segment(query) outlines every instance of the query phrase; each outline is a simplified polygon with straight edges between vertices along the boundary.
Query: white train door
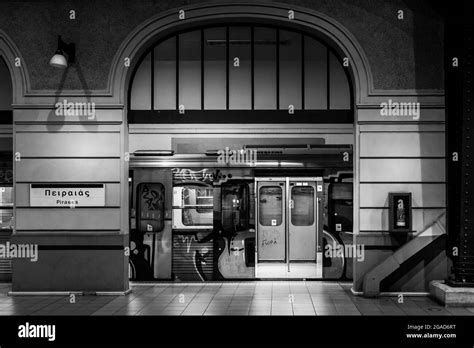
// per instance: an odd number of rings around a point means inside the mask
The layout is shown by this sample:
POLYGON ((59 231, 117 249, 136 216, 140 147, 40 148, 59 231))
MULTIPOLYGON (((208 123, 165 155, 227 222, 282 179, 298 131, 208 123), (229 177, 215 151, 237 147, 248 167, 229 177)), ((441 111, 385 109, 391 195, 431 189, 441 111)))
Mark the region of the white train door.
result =
POLYGON ((293 177, 280 177, 276 178, 256 178, 256 215, 257 219, 256 248, 256 278, 277 278, 305 279, 322 278, 322 220, 321 215, 323 187, 322 178, 318 177, 299 178, 293 177))

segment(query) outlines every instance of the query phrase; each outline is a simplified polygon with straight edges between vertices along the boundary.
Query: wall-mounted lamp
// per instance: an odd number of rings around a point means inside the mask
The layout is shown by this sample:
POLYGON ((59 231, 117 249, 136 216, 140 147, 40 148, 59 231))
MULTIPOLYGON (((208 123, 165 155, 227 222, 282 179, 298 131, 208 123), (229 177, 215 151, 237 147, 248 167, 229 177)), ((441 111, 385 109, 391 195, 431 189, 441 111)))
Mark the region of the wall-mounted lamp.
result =
POLYGON ((49 62, 50 65, 54 67, 64 69, 68 67, 68 63, 74 63, 75 59, 75 44, 73 43, 67 44, 62 40, 60 34, 58 37, 58 48, 56 52, 49 62))

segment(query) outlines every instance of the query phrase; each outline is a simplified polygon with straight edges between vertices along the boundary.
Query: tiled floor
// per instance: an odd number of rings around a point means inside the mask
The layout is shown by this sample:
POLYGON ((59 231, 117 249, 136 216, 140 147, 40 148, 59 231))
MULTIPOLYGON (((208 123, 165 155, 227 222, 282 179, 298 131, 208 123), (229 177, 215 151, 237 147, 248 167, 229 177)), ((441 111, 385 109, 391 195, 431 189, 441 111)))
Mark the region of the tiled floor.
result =
POLYGON ((474 308, 445 308, 427 297, 405 297, 403 303, 398 303, 397 297, 386 297, 375 299, 368 299, 352 295, 349 283, 327 282, 316 281, 312 282, 292 281, 262 281, 258 282, 166 283, 132 286, 133 292, 126 296, 75 296, 75 303, 70 303, 70 296, 7 296, 11 288, 11 284, 0 284, 0 315, 428 315, 474 315, 474 308))

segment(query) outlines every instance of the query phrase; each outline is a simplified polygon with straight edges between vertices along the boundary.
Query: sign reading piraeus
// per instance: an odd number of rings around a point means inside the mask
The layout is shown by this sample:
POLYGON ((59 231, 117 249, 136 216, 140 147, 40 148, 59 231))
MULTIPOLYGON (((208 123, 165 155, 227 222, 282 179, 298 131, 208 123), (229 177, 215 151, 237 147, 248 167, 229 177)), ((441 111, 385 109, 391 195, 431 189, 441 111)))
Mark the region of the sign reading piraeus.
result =
POLYGON ((30 184, 30 206, 57 207, 70 207, 105 206, 105 184, 65 184, 55 185, 49 184, 45 185, 41 184, 30 184))

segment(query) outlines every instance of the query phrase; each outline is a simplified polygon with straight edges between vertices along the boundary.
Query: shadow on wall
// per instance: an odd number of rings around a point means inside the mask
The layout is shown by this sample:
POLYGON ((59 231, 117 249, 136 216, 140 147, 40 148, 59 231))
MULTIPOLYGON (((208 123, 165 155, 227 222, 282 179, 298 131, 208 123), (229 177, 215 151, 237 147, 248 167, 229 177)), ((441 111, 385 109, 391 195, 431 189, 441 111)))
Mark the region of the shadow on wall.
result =
MULTIPOLYGON (((443 61, 442 67, 444 67, 444 27, 445 16, 447 12, 446 7, 449 6, 446 1, 438 0, 422 0, 416 1, 404 0, 406 6, 413 11, 413 16, 414 35, 413 48, 415 63, 415 85, 417 90, 425 87, 418 82, 422 76, 425 81, 427 76, 432 76, 433 79, 441 79, 443 87, 445 84, 444 73, 444 69, 441 69, 441 76, 437 70, 437 66, 433 64, 433 53, 443 61), (437 28, 427 25, 426 19, 436 17, 441 19, 443 25, 437 28), (429 47, 436 47, 437 43, 442 45, 443 50, 439 52, 433 52, 423 49, 425 44, 429 47)), ((428 181, 435 181, 446 182, 446 171, 445 158, 439 158, 429 161, 425 160, 421 160, 421 179, 428 181)), ((446 248, 446 238, 441 238, 436 243, 441 248, 437 251, 441 254, 439 256, 433 255, 431 268, 428 265, 428 261, 425 261, 427 269, 425 273, 432 272, 431 276, 442 279, 447 277, 448 266, 446 262, 446 254, 441 250, 446 248), (438 269, 431 269, 434 267, 438 267, 438 269)), ((427 209, 423 211, 423 225, 426 226, 435 221, 442 210, 435 208, 444 208, 445 212, 446 202, 445 197, 439 197, 439 201, 433 209, 427 209)), ((420 156, 424 156, 426 151, 434 145, 428 142, 426 137, 420 136, 420 156)), ((433 199, 433 195, 428 192, 426 184, 422 190, 422 197, 423 203, 433 199)), ((440 144, 434 144, 441 147, 438 156, 445 156, 445 145, 443 140, 440 144)), ((436 85, 436 81, 431 81, 431 84, 436 85)), ((446 196, 446 190, 443 190, 443 195, 446 196)), ((421 113, 420 121, 424 117, 421 113)), ((426 112, 431 112, 431 110, 426 110, 426 112)))
MULTIPOLYGON (((74 117, 74 121, 79 121, 83 126, 87 125, 87 131, 96 131, 98 128, 98 122, 91 122, 89 117, 65 115, 67 116, 61 116, 57 114, 59 104, 76 103, 76 101, 71 100, 67 100, 67 97, 62 95, 63 93, 65 82, 70 71, 74 69, 81 83, 82 90, 81 88, 79 95, 85 96, 86 100, 85 104, 81 101, 83 110, 93 110, 93 118, 96 118, 95 105, 91 100, 91 91, 82 71, 80 62, 76 59, 75 63, 71 64, 63 71, 58 88, 55 92, 55 108, 49 113, 47 127, 48 131, 58 130, 56 128, 58 123, 63 124, 61 125, 67 124, 67 117, 74 117)), ((63 109, 63 112, 67 114, 69 109, 63 109)), ((78 108, 74 108, 74 112, 76 112, 78 108)))
MULTIPOLYGON (((439 80, 440 78, 444 87, 444 74, 437 62, 437 58, 443 60, 443 52, 444 44, 443 40, 444 36, 444 15, 446 12, 445 8, 448 6, 446 1, 438 0, 403 0, 404 5, 412 11, 413 33, 413 47, 415 68, 414 73, 415 88, 418 90, 426 89, 426 85, 432 86, 436 86, 440 85, 439 80), (443 20, 443 25, 434 27, 432 19, 437 17, 442 20, 435 23, 439 24, 443 20), (427 49, 427 47, 435 48, 441 46, 442 51, 435 51, 427 49)), ((407 20, 407 14, 405 14, 405 20, 407 20)))
POLYGON ((392 273, 380 282, 380 292, 402 291, 417 292, 426 292, 429 287, 429 283, 439 274, 442 274, 447 268, 447 259, 444 253, 446 242, 446 234, 437 239, 427 247, 423 249, 423 252, 417 253, 403 263, 392 273))
MULTIPOLYGON (((439 68, 439 59, 444 60, 444 18, 446 2, 435 0, 430 1, 424 0, 403 0, 404 5, 411 10, 411 19, 405 14, 405 20, 410 19, 413 26, 414 81, 417 92, 426 89, 426 85, 433 86, 444 85, 444 70, 439 68), (443 48, 440 52, 434 52, 425 47, 439 47, 443 48), (443 24, 434 28, 432 18, 440 18, 437 22, 443 24)), ((446 234, 436 240, 432 245, 403 263, 399 269, 381 282, 381 291, 400 290, 408 289, 412 291, 426 291, 429 281, 433 279, 443 279, 447 278, 448 265, 446 255, 446 234)), ((433 138, 424 135, 428 133, 419 133, 420 181, 444 183, 446 179, 445 166, 445 150, 444 141, 433 144, 433 138), (433 153, 433 148, 438 150, 433 153)), ((421 185, 421 191, 420 202, 413 202, 414 207, 422 207, 421 212, 416 212, 421 222, 421 227, 414 229, 415 234, 424 230, 430 225, 445 211, 446 203, 445 197, 439 196, 445 194, 445 190, 440 191, 432 185, 421 185)), ((432 109, 420 109, 420 121, 424 120, 424 116, 432 119, 432 109)))
MULTIPOLYGON (((415 235, 433 224, 446 209, 445 190, 445 161, 444 134, 438 130, 430 131, 420 122, 438 120, 441 109, 430 108, 422 110, 420 119, 403 121, 400 128, 413 126, 411 148, 407 148, 402 155, 410 158, 393 159, 400 164, 399 171, 404 175, 399 186, 399 191, 413 191, 413 230, 415 235)), ((391 245, 397 248, 396 254, 387 252, 369 261, 373 268, 368 271, 363 283, 366 290, 378 280, 381 291, 428 291, 428 284, 431 279, 446 279, 449 261, 446 256, 446 235, 437 238, 428 245, 415 236, 403 238, 402 234, 390 233, 391 245), (374 277, 372 283, 365 283, 370 280, 370 276, 374 277)), ((400 23, 398 29, 403 30, 402 25, 413 31, 413 56, 408 58, 414 63, 406 67, 413 76, 414 87, 419 95, 423 93, 436 95, 443 91, 428 90, 427 86, 439 86, 444 84, 444 80, 441 61, 443 60, 443 24, 435 27, 432 23, 441 23, 443 18, 442 6, 439 1, 413 0, 403 0, 400 7, 405 8, 404 23, 400 23), (438 47, 442 49, 433 53, 432 47, 438 47)), ((384 216, 382 226, 384 230, 388 230, 388 219, 384 216)), ((393 62, 399 61, 396 56, 404 52, 394 52, 393 62)), ((384 206, 389 206, 386 200, 384 206)), ((429 241, 430 236, 424 240, 429 241)))
MULTIPOLYGON (((424 80, 428 76, 432 76, 433 79, 441 78, 444 87, 444 71, 443 69, 440 77, 437 66, 433 64, 433 53, 444 61, 443 52, 431 52, 424 49, 425 45, 429 47, 435 47, 438 42, 444 49, 444 25, 438 28, 434 28, 428 24, 427 18, 438 17, 444 21, 447 6, 446 1, 438 0, 420 0, 416 1, 408 0, 404 0, 405 5, 412 10, 414 35, 413 48, 415 64, 415 85, 417 90, 422 90, 425 86, 419 83, 422 76, 424 80)), ((444 182, 446 178, 445 167, 445 159, 438 159, 435 167, 433 167, 433 160, 421 160, 421 178, 425 181, 433 181, 434 179, 444 182), (443 162, 441 166, 439 162, 443 162), (437 173, 432 172, 437 170, 437 173)), ((434 145, 440 145, 426 142, 427 138, 420 135, 420 156, 424 156, 427 150, 434 145)), ((434 221, 439 213, 435 212, 431 213, 425 211, 423 215, 424 226, 428 225, 434 221)), ((422 197, 423 203, 432 199, 432 195, 423 188, 422 197)), ((446 204, 444 196, 436 207, 444 208, 446 204)), ((423 121, 423 114, 420 109, 421 115, 420 120, 423 121)), ((427 117, 430 110, 424 110, 427 117)), ((431 85, 436 85, 436 81, 432 81, 431 85)), ((444 142, 442 146, 444 157, 444 142)))

